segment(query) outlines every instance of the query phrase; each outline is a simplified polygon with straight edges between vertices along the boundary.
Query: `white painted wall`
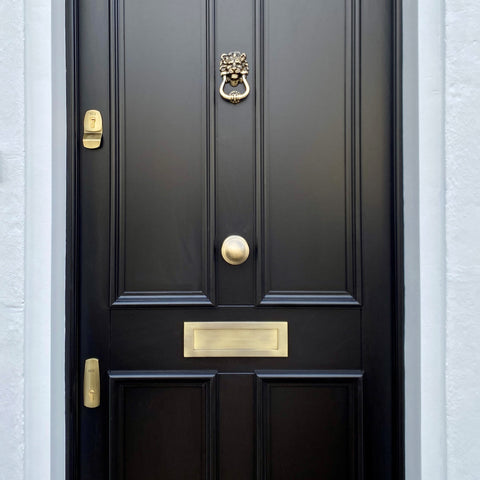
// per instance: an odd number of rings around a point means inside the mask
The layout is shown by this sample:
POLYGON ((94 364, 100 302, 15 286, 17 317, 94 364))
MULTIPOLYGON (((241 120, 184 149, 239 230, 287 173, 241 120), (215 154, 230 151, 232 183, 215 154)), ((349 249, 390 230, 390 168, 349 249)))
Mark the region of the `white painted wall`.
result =
POLYGON ((0 0, 0 373, 0 480, 60 479, 64 477, 64 330, 65 184, 65 92, 64 9, 62 0, 0 0))
MULTIPOLYGON (((478 480, 480 476, 480 314, 480 2, 476 0, 404 0, 404 105, 406 297, 406 443, 408 480, 478 480)), ((64 391, 63 376, 64 336, 65 140, 64 13, 63 0, 0 0, 0 401, 0 480, 61 480, 64 475, 64 391)))
POLYGON ((446 228, 446 317, 447 321, 446 338, 447 471, 447 478, 454 480, 478 480, 480 476, 480 2, 476 0, 445 0, 445 122, 446 208, 445 212, 446 228))
POLYGON ((407 480, 478 480, 480 475, 480 334, 480 3, 476 0, 405 0, 404 132, 405 158, 406 338, 406 428, 407 480))
POLYGON ((24 81, 24 4, 15 0, 0 0, 0 373, 0 480, 20 480, 24 478, 24 327, 25 301, 24 282, 25 230, 24 218, 25 206, 25 160, 24 127, 25 116, 24 81))

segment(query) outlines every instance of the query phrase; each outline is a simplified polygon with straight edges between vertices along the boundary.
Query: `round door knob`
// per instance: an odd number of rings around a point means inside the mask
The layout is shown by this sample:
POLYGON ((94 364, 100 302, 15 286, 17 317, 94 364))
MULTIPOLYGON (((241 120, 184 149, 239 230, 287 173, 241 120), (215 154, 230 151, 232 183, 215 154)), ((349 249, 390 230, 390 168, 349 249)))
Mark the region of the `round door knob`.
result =
POLYGON ((225 239, 222 245, 221 249, 221 253, 224 260, 228 263, 232 265, 239 265, 243 263, 248 259, 249 253, 249 247, 247 241, 243 237, 236 235, 231 235, 225 239))

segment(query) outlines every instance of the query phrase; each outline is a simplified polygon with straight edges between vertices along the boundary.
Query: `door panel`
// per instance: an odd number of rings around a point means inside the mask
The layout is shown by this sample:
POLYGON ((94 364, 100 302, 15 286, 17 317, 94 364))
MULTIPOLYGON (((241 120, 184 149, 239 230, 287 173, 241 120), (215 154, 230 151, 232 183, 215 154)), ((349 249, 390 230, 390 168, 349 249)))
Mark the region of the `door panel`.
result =
POLYGON ((401 419, 396 408, 396 385, 401 369, 396 349, 401 320, 395 316, 396 264, 394 174, 394 2, 373 0, 85 0, 72 0, 76 18, 74 72, 78 72, 72 109, 80 126, 86 109, 100 109, 104 120, 104 137, 99 150, 85 150, 79 139, 73 148, 72 216, 76 217, 71 291, 76 307, 71 323, 76 348, 68 352, 76 378, 82 379, 84 359, 98 357, 101 370, 101 405, 96 410, 83 407, 79 379, 70 389, 73 408, 69 421, 72 428, 70 478, 77 480, 160 478, 219 480, 271 479, 376 480, 401 479, 395 460, 401 447, 395 440, 401 419), (184 322, 288 322, 288 358, 236 357, 184 358, 184 322), (220 55, 236 50, 247 53, 251 94, 236 105, 222 99, 218 92, 220 55), (220 251, 223 240, 231 234, 245 237, 251 252, 244 264, 233 266, 224 261, 220 251))
POLYGON ((329 478, 340 480, 360 478, 362 458, 361 409, 362 403, 361 386, 362 375, 358 373, 328 374, 319 372, 282 374, 260 371, 255 374, 218 374, 214 372, 171 372, 111 371, 110 376, 110 469, 114 478, 125 480, 146 479, 215 478, 216 452, 219 453, 218 478, 238 479, 255 478, 255 469, 259 478, 298 479, 329 478), (254 382, 256 382, 257 400, 256 413, 254 406, 254 382), (216 410, 222 413, 217 424, 215 418, 216 410), (214 443, 218 437, 218 450, 214 443), (257 440, 255 452, 255 432, 257 440))
POLYGON ((279 374, 260 373, 257 378, 258 402, 258 430, 259 453, 258 478, 271 478, 288 480, 292 478, 305 479, 348 479, 361 478, 362 473, 361 456, 363 446, 361 418, 362 412, 362 375, 353 373, 342 375, 317 373, 299 374, 293 373, 279 374))
POLYGON ((356 216, 359 210, 357 192, 358 154, 356 147, 358 124, 355 117, 358 81, 357 60, 358 32, 357 2, 315 1, 266 0, 260 4, 263 13, 259 28, 263 41, 259 52, 263 75, 262 89, 257 90, 263 113, 258 126, 262 142, 261 159, 263 175, 261 198, 262 238, 258 240, 264 247, 262 299, 267 303, 353 303, 358 299, 360 264, 360 232, 356 216))
POLYGON ((213 478, 212 470, 214 450, 213 435, 215 423, 215 375, 210 372, 176 374, 133 372, 111 372, 109 376, 110 380, 110 445, 110 469, 112 477, 124 480, 150 480, 161 479, 176 480, 180 478, 196 479, 213 478))
POLYGON ((211 115, 207 101, 207 79, 209 75, 207 35, 209 18, 206 1, 166 2, 115 0, 112 4, 112 117, 115 122, 112 174, 115 187, 112 244, 115 259, 112 272, 116 286, 113 301, 128 303, 210 303, 212 247, 208 224, 210 218, 209 181, 209 121, 211 115))
MULTIPOLYGON (((112 250, 116 250, 113 276, 117 286, 113 300, 121 303, 178 304, 186 303, 209 304, 216 295, 211 232, 217 227, 217 241, 233 233, 241 234, 252 244, 255 219, 257 223, 257 301, 273 304, 357 303, 359 296, 361 236, 357 220, 357 123, 355 119, 357 26, 356 3, 303 1, 304 5, 289 2, 258 2, 256 17, 250 4, 245 12, 245 2, 214 8, 198 1, 193 4, 118 1, 113 2, 112 70, 113 116, 116 122, 114 177, 116 192, 112 250), (252 52, 250 61, 258 64, 256 107, 261 115, 254 118, 255 102, 239 104, 232 119, 231 105, 224 102, 215 107, 209 68, 212 33, 206 35, 215 14, 216 38, 232 37, 225 29, 235 17, 235 31, 257 33, 255 58, 251 39, 237 42, 252 52), (255 142, 253 124, 257 127, 258 156, 254 156, 255 142), (190 31, 186 42, 183 28, 190 31), (260 181, 255 185, 255 170, 260 181)), ((222 262, 217 261, 219 304, 253 304, 253 260, 233 272, 222 262)))

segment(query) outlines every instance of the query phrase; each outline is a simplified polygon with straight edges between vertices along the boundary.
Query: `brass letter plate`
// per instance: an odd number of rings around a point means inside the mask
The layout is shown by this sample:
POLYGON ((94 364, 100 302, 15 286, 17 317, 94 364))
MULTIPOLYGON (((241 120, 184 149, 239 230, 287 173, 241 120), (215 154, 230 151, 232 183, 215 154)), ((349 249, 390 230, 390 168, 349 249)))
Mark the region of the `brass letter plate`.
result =
POLYGON ((288 322, 184 322, 184 357, 288 357, 288 322))

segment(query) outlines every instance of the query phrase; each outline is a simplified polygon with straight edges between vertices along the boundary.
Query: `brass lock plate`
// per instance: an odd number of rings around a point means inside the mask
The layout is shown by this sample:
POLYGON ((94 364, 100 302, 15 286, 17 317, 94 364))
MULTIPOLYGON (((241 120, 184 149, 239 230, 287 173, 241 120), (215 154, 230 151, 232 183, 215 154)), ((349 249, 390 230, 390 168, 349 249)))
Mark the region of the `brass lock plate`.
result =
POLYGON ((100 384, 99 361, 97 358, 90 358, 85 361, 84 378, 84 406, 88 408, 96 408, 100 406, 100 384))
POLYGON ((184 322, 184 357, 288 357, 288 322, 184 322))
POLYGON ((88 149, 96 149, 100 147, 103 133, 103 123, 101 113, 97 110, 89 110, 85 113, 84 120, 84 127, 83 142, 83 146, 88 149))

